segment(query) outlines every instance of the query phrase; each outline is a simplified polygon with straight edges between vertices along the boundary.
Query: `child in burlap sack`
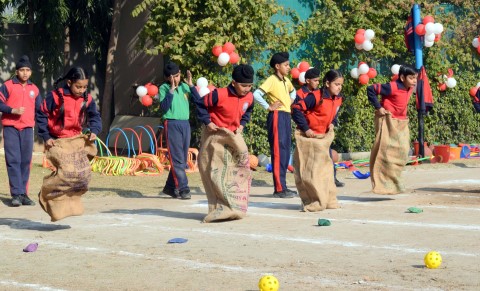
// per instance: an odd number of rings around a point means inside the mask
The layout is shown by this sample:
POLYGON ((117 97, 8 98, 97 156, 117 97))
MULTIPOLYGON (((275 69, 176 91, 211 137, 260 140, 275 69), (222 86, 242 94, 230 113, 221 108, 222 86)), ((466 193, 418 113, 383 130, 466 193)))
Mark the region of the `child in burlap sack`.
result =
MULTIPOLYGON (((297 143, 294 155, 295 181, 300 196, 302 201, 304 211, 320 211, 326 209, 332 209, 339 208, 336 195, 336 188, 334 178, 334 170, 332 166, 332 161, 330 153, 330 146, 334 138, 333 124, 342 103, 342 97, 340 93, 343 85, 344 79, 341 73, 336 70, 330 70, 325 75, 323 79, 323 85, 320 90, 312 91, 296 103, 292 105, 292 117, 297 126, 295 133, 296 143, 297 143)), ((311 71, 309 69, 312 78, 319 74, 319 70, 311 71)))
POLYGON ((81 67, 72 67, 67 74, 54 82, 54 90, 48 93, 37 112, 38 135, 45 141, 47 159, 56 169, 52 174, 45 177, 39 196, 39 200, 42 207, 51 217, 52 221, 75 215, 81 215, 83 211, 83 205, 79 197, 88 191, 88 186, 91 176, 91 168, 88 160, 96 155, 96 148, 94 144, 97 134, 101 131, 102 125, 101 119, 95 103, 91 96, 87 91, 89 80, 88 74, 81 67), (82 134, 82 129, 87 126, 90 132, 88 136, 82 134), (58 84, 66 79, 64 87, 59 89, 58 84))
POLYGON ((373 84, 367 88, 367 93, 369 101, 375 108, 375 131, 376 135, 374 144, 371 151, 370 162, 370 174, 372 185, 372 192, 379 194, 397 194, 403 192, 404 188, 401 178, 401 173, 408 159, 408 155, 410 140, 407 113, 407 109, 409 100, 417 83, 417 71, 410 66, 403 65, 400 67, 398 79, 385 84, 373 84), (377 95, 382 95, 382 100, 378 102, 377 95))
POLYGON ((251 184, 251 171, 249 165, 249 152, 242 135, 243 128, 250 119, 253 108, 253 96, 251 92, 254 75, 254 71, 251 66, 242 64, 235 67, 232 74, 232 82, 228 87, 216 89, 203 97, 195 100, 198 117, 205 126, 202 133, 199 161, 199 170, 208 200, 209 207, 208 215, 204 218, 204 222, 239 219, 243 218, 246 214, 251 184))

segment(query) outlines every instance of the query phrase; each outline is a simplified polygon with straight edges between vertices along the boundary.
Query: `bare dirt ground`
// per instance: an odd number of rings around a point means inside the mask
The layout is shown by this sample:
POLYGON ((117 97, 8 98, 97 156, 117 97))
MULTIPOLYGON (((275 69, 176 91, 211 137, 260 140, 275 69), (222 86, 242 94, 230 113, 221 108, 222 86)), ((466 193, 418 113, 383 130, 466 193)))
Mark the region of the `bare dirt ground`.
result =
MULTIPOLYGON (((407 188, 406 193, 393 196, 374 195, 370 191, 370 181, 356 179, 346 170, 338 174, 347 185, 337 191, 342 209, 311 213, 300 212, 300 198, 278 199, 272 197, 271 175, 262 170, 255 173, 248 215, 244 220, 208 224, 200 223, 208 209, 198 173, 189 176, 193 192, 192 200, 178 200, 159 195, 166 177, 114 177, 95 174, 89 191, 84 197, 85 212, 83 216, 71 217, 52 224, 40 206, 9 208, 8 182, 2 155, 0 156, 0 175, 2 182, 0 212, 0 290, 258 290, 257 283, 262 275, 269 273, 279 278, 280 290, 480 290, 480 160, 460 160, 447 164, 408 166, 403 174, 407 188), (440 269, 426 269, 423 264, 423 256, 430 250, 437 250, 444 257, 440 269), (21 250, 32 241, 39 244, 37 252, 25 253, 21 250), (167 244, 168 239, 177 237, 188 238, 185 244, 167 244), (320 217, 331 220, 332 226, 319 227, 316 222, 320 217), (422 208, 424 212, 419 214, 408 213, 406 209, 413 206, 422 208)), ((42 178, 49 171, 41 167, 39 154, 32 168, 31 193, 36 202, 42 178)), ((294 189, 293 174, 288 174, 289 183, 294 189)))

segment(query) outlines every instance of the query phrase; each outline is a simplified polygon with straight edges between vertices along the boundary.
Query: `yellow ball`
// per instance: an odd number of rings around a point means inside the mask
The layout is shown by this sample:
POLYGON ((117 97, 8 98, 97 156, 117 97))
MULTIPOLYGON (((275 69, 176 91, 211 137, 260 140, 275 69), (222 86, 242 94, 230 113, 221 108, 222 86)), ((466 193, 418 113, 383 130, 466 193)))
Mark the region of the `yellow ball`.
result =
POLYGON ((430 251, 430 252, 426 254, 424 258, 424 262, 427 268, 431 269, 435 269, 439 267, 440 266, 442 262, 442 258, 440 254, 438 252, 434 251, 430 251))
POLYGON ((264 275, 260 280, 258 284, 260 291, 277 291, 279 288, 279 283, 277 279, 277 278, 272 275, 264 275))

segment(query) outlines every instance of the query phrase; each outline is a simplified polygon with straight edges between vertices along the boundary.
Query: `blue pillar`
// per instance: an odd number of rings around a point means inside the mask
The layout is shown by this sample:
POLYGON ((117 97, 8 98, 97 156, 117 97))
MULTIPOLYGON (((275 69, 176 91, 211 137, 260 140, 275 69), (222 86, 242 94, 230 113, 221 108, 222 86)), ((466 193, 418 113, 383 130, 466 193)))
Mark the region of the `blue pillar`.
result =
MULTIPOLYGON (((421 23, 420 5, 414 4, 412 8, 413 27, 414 33, 414 46, 415 62, 416 60, 415 66, 417 70, 421 69, 423 65, 423 44, 420 36, 416 33, 415 29, 417 25, 421 23)), ((424 109, 425 108, 424 101, 424 97, 419 95, 420 107, 418 111, 418 137, 417 137, 419 144, 419 155, 423 158, 425 154, 424 143, 424 116, 426 113, 424 109)))

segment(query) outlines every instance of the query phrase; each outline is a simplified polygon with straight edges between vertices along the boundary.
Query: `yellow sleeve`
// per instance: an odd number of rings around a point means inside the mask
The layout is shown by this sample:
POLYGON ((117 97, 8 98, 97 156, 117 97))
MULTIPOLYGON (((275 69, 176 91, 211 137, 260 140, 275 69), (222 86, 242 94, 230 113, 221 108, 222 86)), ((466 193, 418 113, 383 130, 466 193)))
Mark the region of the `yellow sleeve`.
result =
POLYGON ((264 83, 258 88, 260 89, 267 94, 271 92, 274 84, 274 80, 271 75, 270 77, 265 80, 264 83))

